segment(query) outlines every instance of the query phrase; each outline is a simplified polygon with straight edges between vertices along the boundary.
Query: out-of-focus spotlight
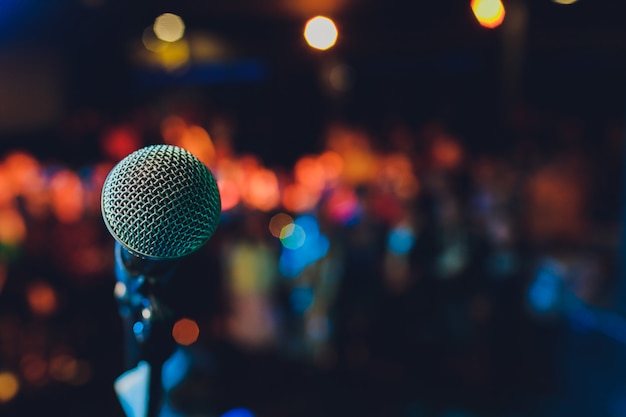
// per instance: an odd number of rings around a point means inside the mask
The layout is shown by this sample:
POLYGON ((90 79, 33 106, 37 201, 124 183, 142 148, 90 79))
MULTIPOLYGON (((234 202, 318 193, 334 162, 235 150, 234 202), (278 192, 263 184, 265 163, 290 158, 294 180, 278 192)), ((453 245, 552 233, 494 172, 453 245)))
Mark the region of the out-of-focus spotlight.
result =
POLYGON ((289 215, 285 213, 277 213, 270 219, 269 226, 270 233, 275 237, 279 238, 282 230, 286 226, 294 222, 293 218, 289 215))
POLYGON ((57 307, 57 296, 53 288, 48 284, 42 281, 38 281, 29 285, 27 289, 27 301, 32 312, 38 315, 47 316, 53 313, 57 307))
POLYGON ((199 336, 199 327, 197 323, 193 320, 188 318, 182 318, 175 323, 172 330, 172 335, 174 339, 178 344, 186 346, 190 345, 196 342, 199 336))
POLYGON ((470 5, 475 16, 481 26, 492 29, 498 26, 503 22, 505 15, 505 11, 504 6, 500 0, 472 0, 470 5))
POLYGON ((8 402, 14 398, 17 394, 19 390, 19 382, 17 378, 13 373, 7 372, 0 372, 0 403, 4 403, 8 402))
POLYGON ((183 37, 185 30, 185 25, 181 17, 172 13, 164 13, 156 18, 154 22, 153 29, 154 33, 158 39, 167 42, 175 42, 179 40, 183 37))
POLYGON ((334 46, 337 40, 338 34, 337 28, 332 20, 323 16, 317 16, 307 21, 304 31, 304 37, 310 47, 321 50, 326 50, 334 46))
POLYGON ((568 5, 576 3, 579 0, 553 0, 554 3, 565 5, 568 5))

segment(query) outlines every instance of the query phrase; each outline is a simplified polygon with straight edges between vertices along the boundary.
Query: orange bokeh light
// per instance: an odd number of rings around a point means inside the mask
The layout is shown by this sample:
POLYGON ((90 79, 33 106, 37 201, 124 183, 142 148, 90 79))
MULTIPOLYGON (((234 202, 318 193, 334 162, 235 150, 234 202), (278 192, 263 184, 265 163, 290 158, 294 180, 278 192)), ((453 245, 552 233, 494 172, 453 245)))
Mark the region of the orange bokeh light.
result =
POLYGON ((200 126, 196 125, 190 125, 185 131, 178 141, 174 144, 187 150, 193 154, 206 165, 210 167, 214 166, 215 162, 216 152, 212 139, 206 130, 200 126))
POLYGON ((52 209, 58 220, 63 223, 71 223, 79 220, 83 214, 85 206, 84 197, 84 189, 80 178, 76 172, 66 169, 64 169, 54 174, 50 182, 51 198, 52 209))
POLYGON ((235 207, 239 204, 240 200, 240 195, 239 190, 235 182, 231 180, 227 179, 219 179, 217 183, 220 195, 221 203, 221 207, 222 211, 226 211, 231 209, 235 207))
POLYGON ((282 204, 284 208, 291 212, 300 213, 306 212, 312 210, 320 200, 320 193, 312 190, 302 184, 297 183, 291 184, 284 188, 282 198, 282 204))
POLYGON ((296 180, 301 184, 309 188, 313 191, 319 192, 325 187, 325 174, 324 167, 317 158, 310 156, 304 156, 297 161, 294 168, 294 175, 296 180))
POLYGON ((278 180, 276 174, 271 170, 263 168, 259 168, 249 174, 242 196, 245 203, 262 211, 268 211, 276 207, 280 201, 280 194, 278 180))
POLYGON ((194 343, 198 340, 200 330, 198 324, 194 320, 187 318, 182 318, 175 323, 172 330, 172 335, 174 339, 177 343, 181 345, 186 346, 190 345, 194 343))
POLYGON ((57 296, 53 288, 48 284, 42 281, 40 281, 29 284, 26 295, 29 307, 36 315, 46 316, 52 314, 56 309, 58 304, 57 300, 57 296))

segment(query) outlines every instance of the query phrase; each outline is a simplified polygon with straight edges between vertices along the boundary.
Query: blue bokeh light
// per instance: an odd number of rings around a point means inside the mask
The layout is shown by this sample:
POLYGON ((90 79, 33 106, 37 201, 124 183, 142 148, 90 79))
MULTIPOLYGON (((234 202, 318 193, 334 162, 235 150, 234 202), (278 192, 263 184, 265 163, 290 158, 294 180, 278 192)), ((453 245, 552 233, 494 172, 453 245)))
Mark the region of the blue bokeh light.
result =
POLYGON ((388 236, 387 241, 387 245, 390 251, 398 255, 404 255, 408 253, 413 246, 415 241, 415 237, 411 229, 405 226, 400 226, 391 230, 388 236))
POLYGON ((254 413, 253 413, 249 410, 245 408, 236 408, 230 410, 223 414, 222 415, 221 417, 255 417, 254 413))

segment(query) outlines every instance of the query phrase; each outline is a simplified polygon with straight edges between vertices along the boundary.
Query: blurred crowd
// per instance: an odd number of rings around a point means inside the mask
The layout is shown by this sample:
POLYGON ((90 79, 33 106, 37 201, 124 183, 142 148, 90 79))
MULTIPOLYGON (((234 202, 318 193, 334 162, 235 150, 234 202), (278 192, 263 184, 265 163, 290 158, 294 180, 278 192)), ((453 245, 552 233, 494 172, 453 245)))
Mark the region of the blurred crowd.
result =
POLYGON ((590 138, 578 119, 556 120, 547 139, 529 130, 503 140, 498 152, 474 151, 471 138, 454 133, 444 121, 432 120, 418 127, 399 122, 382 132, 339 118, 326 123, 317 150, 301 156, 290 166, 267 166, 259 155, 236 151, 236 124, 226 116, 185 111, 163 114, 142 110, 122 122, 105 124, 96 114, 82 114, 68 121, 62 132, 71 147, 88 137, 90 141, 65 159, 18 148, 6 150, 0 162, 0 401, 6 409, 40 411, 37 407, 60 407, 68 415, 119 416, 111 384, 124 370, 122 338, 114 297, 113 242, 100 217, 100 189, 111 167, 128 154, 148 144, 166 143, 184 147, 206 164, 215 175, 221 192, 222 216, 219 228, 206 247, 186 261, 187 281, 175 283, 181 316, 196 323, 199 335, 181 344, 221 363, 210 377, 198 380, 179 393, 181 410, 203 397, 215 402, 215 411, 245 405, 262 416, 313 415, 433 416, 409 404, 422 401, 435 408, 453 404, 487 413, 501 412, 559 393, 558 351, 571 297, 589 306, 614 309, 621 199, 622 125, 604 125, 598 137, 590 138), (102 405, 99 414, 89 411, 89 401, 77 401, 75 407, 60 404, 56 394, 76 395, 102 405))

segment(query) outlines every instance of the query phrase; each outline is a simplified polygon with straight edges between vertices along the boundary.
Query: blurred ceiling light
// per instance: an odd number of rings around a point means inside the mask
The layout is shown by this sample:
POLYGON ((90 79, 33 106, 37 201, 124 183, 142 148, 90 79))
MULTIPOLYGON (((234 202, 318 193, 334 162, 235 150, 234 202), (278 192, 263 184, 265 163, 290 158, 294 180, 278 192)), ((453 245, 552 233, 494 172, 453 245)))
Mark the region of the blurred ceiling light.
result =
POLYGON ((153 31, 157 38, 166 42, 175 42, 179 40, 183 37, 185 30, 185 25, 181 17, 172 13, 164 13, 156 18, 153 25, 153 31))
POLYGON ((492 29, 498 26, 503 22, 505 15, 505 11, 504 6, 500 0, 471 0, 470 4, 473 12, 480 25, 487 28, 492 29))
POLYGON ((554 3, 565 5, 568 5, 576 3, 579 0, 553 0, 554 3))
POLYGON ((307 21, 304 31, 305 41, 313 48, 321 50, 326 50, 335 45, 338 35, 337 28, 332 20, 323 16, 317 16, 307 21))

